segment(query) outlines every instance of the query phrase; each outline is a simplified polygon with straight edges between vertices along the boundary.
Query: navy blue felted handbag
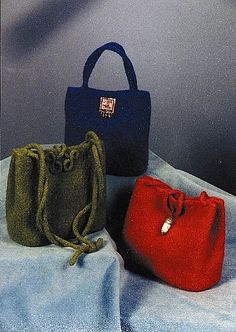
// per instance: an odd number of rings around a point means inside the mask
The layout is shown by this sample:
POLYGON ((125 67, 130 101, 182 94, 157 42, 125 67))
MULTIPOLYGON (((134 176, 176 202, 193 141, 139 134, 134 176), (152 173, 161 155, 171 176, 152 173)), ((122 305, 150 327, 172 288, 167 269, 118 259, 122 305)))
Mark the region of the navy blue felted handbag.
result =
POLYGON ((136 75, 132 64, 125 52, 122 46, 117 43, 111 42, 96 49, 88 58, 85 64, 83 72, 83 82, 82 87, 69 87, 67 91, 65 103, 65 144, 70 145, 77 144, 82 141, 84 136, 87 131, 91 130, 95 131, 104 142, 106 155, 106 174, 125 176, 134 176, 139 175, 145 172, 148 164, 149 130, 150 125, 151 105, 150 94, 146 91, 138 90, 136 75), (97 89, 88 87, 88 81, 94 67, 100 56, 106 50, 114 51, 122 57, 127 78, 128 78, 129 90, 110 91, 97 89))

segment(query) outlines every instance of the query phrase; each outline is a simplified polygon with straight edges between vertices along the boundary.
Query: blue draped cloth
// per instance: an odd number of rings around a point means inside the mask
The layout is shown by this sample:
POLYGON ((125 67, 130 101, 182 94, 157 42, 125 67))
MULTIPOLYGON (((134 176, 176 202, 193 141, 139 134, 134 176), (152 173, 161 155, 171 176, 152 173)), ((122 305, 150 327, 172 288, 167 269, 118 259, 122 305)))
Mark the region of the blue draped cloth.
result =
MULTIPOLYGON (((179 189, 192 196, 199 195, 204 189, 209 195, 223 198, 225 202, 226 216, 226 247, 222 278, 219 284, 211 289, 197 293, 184 291, 170 286, 163 282, 139 275, 124 268, 124 263, 121 255, 117 252, 115 243, 105 229, 89 236, 94 239, 102 236, 105 240, 105 246, 97 252, 81 256, 76 266, 70 268, 68 261, 71 254, 71 248, 62 248, 52 245, 31 248, 22 246, 12 241, 8 236, 5 215, 5 196, 10 157, 0 161, 1 172, 0 219, 0 332, 7 332, 63 332, 73 332, 77 331, 86 332, 113 332, 124 331, 128 332, 165 331, 185 332, 197 331, 220 331, 236 332, 236 197, 205 182, 185 172, 175 169, 150 151, 148 170, 146 174, 159 178, 175 188, 179 189)), ((107 206, 108 216, 115 218, 111 221, 115 226, 119 221, 112 212, 122 194, 132 191, 135 179, 115 176, 107 176, 107 206)))

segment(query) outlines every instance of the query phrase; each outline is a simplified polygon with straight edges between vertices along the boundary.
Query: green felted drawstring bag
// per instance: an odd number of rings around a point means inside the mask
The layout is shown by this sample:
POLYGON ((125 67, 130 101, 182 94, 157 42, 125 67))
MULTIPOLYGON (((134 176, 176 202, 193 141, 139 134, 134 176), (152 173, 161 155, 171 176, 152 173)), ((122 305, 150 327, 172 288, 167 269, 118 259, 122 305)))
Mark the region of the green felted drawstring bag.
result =
POLYGON ((74 265, 81 253, 89 253, 97 251, 103 246, 103 241, 100 237, 95 243, 85 237, 89 233, 101 230, 105 225, 105 160, 103 142, 91 131, 86 134, 85 141, 78 145, 68 147, 64 145, 56 145, 52 148, 44 150, 39 144, 30 144, 22 148, 13 149, 8 178, 6 201, 6 217, 9 236, 18 243, 27 246, 40 246, 51 244, 74 248, 75 252, 70 259, 70 265, 74 265))

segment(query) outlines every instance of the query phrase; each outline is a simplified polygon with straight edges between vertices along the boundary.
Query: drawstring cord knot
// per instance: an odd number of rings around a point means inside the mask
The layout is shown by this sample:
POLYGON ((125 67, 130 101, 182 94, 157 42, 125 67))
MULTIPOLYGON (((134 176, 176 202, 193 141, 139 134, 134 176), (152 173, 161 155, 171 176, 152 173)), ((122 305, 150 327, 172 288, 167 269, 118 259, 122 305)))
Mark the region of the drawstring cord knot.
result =
POLYGON ((62 145, 54 145, 52 149, 48 151, 45 152, 45 155, 46 161, 49 165, 50 172, 56 174, 54 173, 67 172, 73 170, 74 162, 77 158, 78 159, 79 155, 78 148, 77 150, 74 146, 72 149, 68 148, 65 144, 60 144, 62 145))

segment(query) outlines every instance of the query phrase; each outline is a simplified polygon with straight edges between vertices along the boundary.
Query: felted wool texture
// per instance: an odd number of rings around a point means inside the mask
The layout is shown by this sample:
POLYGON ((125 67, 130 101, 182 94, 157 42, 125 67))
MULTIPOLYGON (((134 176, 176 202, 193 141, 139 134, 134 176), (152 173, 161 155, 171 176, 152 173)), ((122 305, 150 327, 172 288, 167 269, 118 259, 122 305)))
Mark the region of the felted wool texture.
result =
MULTIPOLYGON (((170 284, 185 290, 195 291, 199 291, 207 289, 213 286, 219 281, 221 277, 224 254, 225 234, 225 221, 224 200, 214 197, 209 197, 203 194, 199 197, 184 197, 181 210, 174 218, 174 222, 167 234, 163 235, 161 233, 162 226, 165 221, 171 214, 168 204, 177 212, 178 197, 172 196, 173 188, 158 180, 145 175, 137 180, 131 199, 127 214, 123 233, 128 244, 138 256, 140 256, 148 267, 154 274, 170 284)), ((175 195, 182 192, 176 191, 175 195)))
POLYGON ((146 171, 148 164, 149 129, 150 127, 151 105, 151 101, 149 92, 137 88, 136 76, 132 64, 125 53, 122 47, 116 43, 108 43, 93 52, 88 59, 84 68, 82 87, 69 87, 67 91, 65 102, 65 143, 69 145, 77 144, 83 137, 84 133, 91 129, 95 131, 104 142, 106 153, 106 172, 111 175, 128 176, 134 176, 142 174, 146 171), (95 89, 88 87, 88 80, 92 70, 101 54, 106 50, 114 51, 122 56, 124 63, 128 80, 130 85, 130 90, 109 91, 100 89, 95 89), (99 113, 100 97, 116 98, 115 112, 110 118, 103 118, 99 113))
MULTIPOLYGON (((58 158, 55 162, 61 166, 72 150, 79 154, 73 161, 73 167, 65 171, 51 172, 52 163, 46 161, 46 171, 48 182, 48 194, 46 198, 45 210, 50 228, 51 232, 65 239, 70 239, 74 237, 72 230, 72 223, 77 214, 88 204, 92 202, 93 181, 93 177, 95 165, 91 152, 92 144, 84 141, 80 145, 67 148, 58 158)), ((39 246, 48 244, 49 242, 44 233, 39 230, 36 224, 36 216, 39 206, 38 194, 39 188, 39 160, 32 158, 27 147, 14 149, 11 160, 8 178, 6 200, 6 214, 8 233, 13 240, 25 246, 39 246)), ((102 142, 97 138, 99 166, 103 175, 103 183, 100 184, 100 194, 97 201, 97 207, 94 217, 94 221, 89 229, 89 233, 101 230, 105 224, 105 163, 104 148, 102 142)), ((78 230, 81 234, 86 227, 91 209, 80 219, 78 226, 78 230)), ((46 157, 54 149, 46 149, 44 152, 46 157)))

